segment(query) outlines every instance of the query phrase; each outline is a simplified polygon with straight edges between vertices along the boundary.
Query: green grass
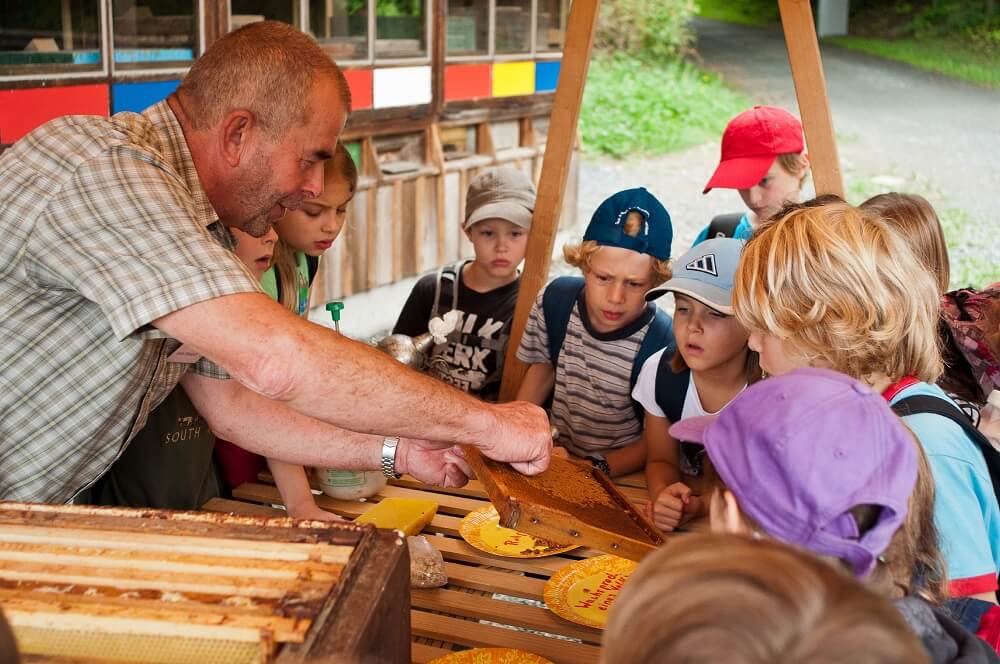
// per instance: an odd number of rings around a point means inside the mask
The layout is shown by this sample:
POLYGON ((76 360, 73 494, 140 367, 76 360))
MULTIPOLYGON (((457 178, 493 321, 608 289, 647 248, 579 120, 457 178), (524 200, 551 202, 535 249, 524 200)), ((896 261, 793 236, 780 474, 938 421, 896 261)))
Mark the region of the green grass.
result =
POLYGON ((968 42, 952 37, 936 37, 910 38, 893 40, 865 37, 847 36, 829 38, 825 41, 842 47, 880 57, 903 62, 924 70, 940 73, 986 87, 1000 88, 1000 49, 972 45, 968 42))
POLYGON ((777 3, 772 0, 698 0, 698 15, 704 18, 753 26, 771 26, 780 24, 777 3))
POLYGON ((619 158, 635 155, 651 156, 681 149, 710 140, 717 140, 729 119, 750 105, 747 99, 727 86, 718 76, 704 71, 687 61, 678 60, 650 62, 627 56, 598 55, 591 63, 581 111, 580 132, 585 152, 619 158))

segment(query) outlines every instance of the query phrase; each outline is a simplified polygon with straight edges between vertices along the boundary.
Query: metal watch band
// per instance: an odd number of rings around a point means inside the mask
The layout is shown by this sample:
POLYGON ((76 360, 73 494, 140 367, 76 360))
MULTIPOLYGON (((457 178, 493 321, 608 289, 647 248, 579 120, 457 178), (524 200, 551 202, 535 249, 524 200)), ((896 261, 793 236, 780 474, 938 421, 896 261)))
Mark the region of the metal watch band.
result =
POLYGON ((610 466, 604 457, 599 455, 586 456, 585 459, 591 462, 594 467, 610 477, 610 466))
POLYGON ((381 452, 381 468, 383 475, 389 478, 398 479, 402 475, 395 472, 395 459, 397 448, 399 441, 399 437, 386 437, 383 441, 381 452))

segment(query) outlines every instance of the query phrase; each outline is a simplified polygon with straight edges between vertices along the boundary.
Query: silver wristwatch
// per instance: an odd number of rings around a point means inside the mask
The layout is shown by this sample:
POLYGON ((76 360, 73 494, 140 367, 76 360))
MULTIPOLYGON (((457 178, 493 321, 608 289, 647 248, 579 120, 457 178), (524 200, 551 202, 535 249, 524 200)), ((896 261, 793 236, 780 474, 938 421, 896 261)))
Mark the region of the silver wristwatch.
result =
POLYGON ((385 437, 381 449, 381 467, 383 475, 389 478, 397 479, 402 476, 395 472, 395 460, 397 448, 399 441, 399 437, 385 437))

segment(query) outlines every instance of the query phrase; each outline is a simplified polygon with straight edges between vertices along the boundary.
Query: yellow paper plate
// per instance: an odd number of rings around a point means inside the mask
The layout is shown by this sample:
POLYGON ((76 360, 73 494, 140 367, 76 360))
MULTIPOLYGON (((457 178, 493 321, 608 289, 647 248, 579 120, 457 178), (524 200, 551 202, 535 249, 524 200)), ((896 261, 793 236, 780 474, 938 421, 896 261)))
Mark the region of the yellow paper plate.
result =
POLYGON ((637 566, 637 562, 611 555, 602 555, 574 562, 564 567, 554 574, 545 585, 543 595, 546 606, 557 615, 567 620, 603 630, 611 606, 622 586, 637 566))
POLYGON ((432 660, 426 664, 553 664, 549 660, 526 651, 508 648, 478 648, 448 654, 432 660))
POLYGON ((558 545, 499 525, 499 514, 491 504, 468 513, 461 522, 459 532, 465 541, 479 550, 498 556, 516 558, 536 558, 559 554, 578 548, 578 545, 558 545))

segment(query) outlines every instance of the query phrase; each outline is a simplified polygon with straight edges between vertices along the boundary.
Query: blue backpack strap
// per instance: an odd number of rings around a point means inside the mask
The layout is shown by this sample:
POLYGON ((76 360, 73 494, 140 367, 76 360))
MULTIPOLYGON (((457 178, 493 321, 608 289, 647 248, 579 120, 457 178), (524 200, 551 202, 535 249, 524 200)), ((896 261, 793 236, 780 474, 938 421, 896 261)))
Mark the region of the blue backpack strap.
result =
MULTIPOLYGON (((673 333, 671 317, 664 311, 657 307, 653 319, 650 323, 646 334, 634 359, 630 379, 630 386, 634 388, 643 365, 647 359, 660 350, 665 349, 664 356, 672 356, 677 348, 673 333)), ((633 405, 640 423, 644 422, 644 409, 641 404, 633 399, 633 405)))
POLYGON ((675 423, 681 419, 685 399, 690 380, 690 369, 675 373, 670 366, 673 354, 665 352, 661 357, 657 370, 655 386, 655 400, 657 404, 664 413, 668 422, 675 423))
POLYGON ((555 279, 546 287, 542 299, 542 309, 547 331, 550 361, 553 368, 556 367, 559 354, 564 341, 570 317, 578 297, 584 286, 584 278, 574 276, 563 276, 555 279))

